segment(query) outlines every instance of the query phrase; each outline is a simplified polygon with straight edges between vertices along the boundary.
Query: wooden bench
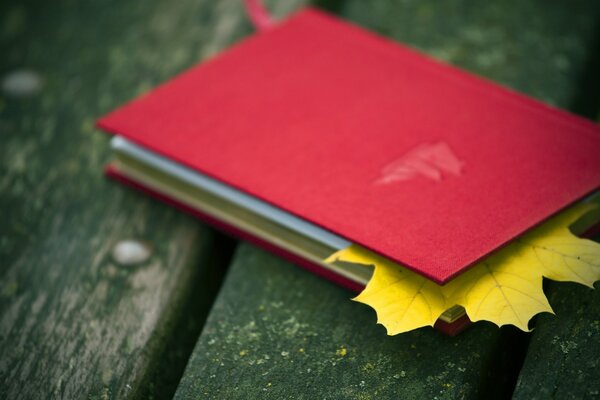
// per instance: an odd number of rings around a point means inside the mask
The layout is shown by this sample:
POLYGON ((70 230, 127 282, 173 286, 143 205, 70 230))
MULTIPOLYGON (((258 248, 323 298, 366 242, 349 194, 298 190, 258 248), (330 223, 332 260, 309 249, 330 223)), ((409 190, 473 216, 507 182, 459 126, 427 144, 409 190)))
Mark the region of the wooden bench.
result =
MULTIPOLYGON (((0 205, 0 398, 165 398, 290 398, 476 398, 480 397, 551 398, 600 397, 599 360, 600 294, 572 284, 548 284, 547 292, 558 316, 540 315, 531 335, 481 322, 453 339, 427 328, 388 338, 368 307, 349 301, 351 294, 259 249, 235 241, 166 206, 103 179, 101 171, 109 156, 107 138, 94 130, 93 119, 202 59, 222 50, 252 31, 238 0, 199 0, 127 2, 110 0, 75 6, 68 0, 45 3, 1 2, 0 7, 0 76, 3 80, 0 96, 0 205)), ((597 65, 600 2, 499 1, 485 2, 458 0, 443 2, 409 0, 404 2, 347 0, 318 3, 344 18, 442 59, 558 106, 594 117, 598 110, 597 65)), ((286 15, 304 2, 288 0, 270 3, 277 15, 286 15)))

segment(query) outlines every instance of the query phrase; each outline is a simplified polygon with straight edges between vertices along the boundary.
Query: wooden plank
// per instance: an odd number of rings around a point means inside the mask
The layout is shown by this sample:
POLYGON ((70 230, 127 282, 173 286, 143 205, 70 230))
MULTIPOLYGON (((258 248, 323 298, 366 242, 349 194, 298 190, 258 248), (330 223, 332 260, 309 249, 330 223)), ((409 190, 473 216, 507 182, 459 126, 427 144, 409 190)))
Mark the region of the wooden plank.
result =
POLYGON ((0 3, 0 78, 2 82, 0 102, 0 210, 0 398, 123 398, 154 391, 147 388, 158 364, 157 358, 184 317, 201 321, 216 289, 210 285, 219 278, 210 272, 215 265, 213 248, 221 246, 213 232, 190 218, 102 178, 102 168, 109 156, 108 139, 93 128, 95 118, 205 57, 234 42, 251 29, 237 0, 216 2, 191 0, 177 1, 151 0, 143 2, 107 0, 77 5, 66 0, 49 3, 12 1, 0 3), (118 263, 112 255, 116 245, 129 238, 144 242, 150 248, 148 259, 138 264, 118 263), (194 314, 182 315, 184 305, 192 297, 205 302, 193 309, 194 314))
POLYGON ((574 283, 551 283, 547 285, 550 302, 557 315, 541 315, 538 319, 518 381, 513 399, 573 399, 596 398, 600 395, 600 381, 599 377, 600 363, 600 347, 597 342, 600 332, 600 292, 574 283))
POLYGON ((407 395, 417 398, 433 398, 441 394, 449 398, 469 397, 477 392, 480 380, 492 358, 486 345, 497 340, 497 330, 485 325, 476 326, 455 338, 446 337, 431 328, 387 338, 382 327, 375 324, 374 314, 365 307, 349 300, 350 293, 254 247, 245 244, 240 247, 177 391, 175 399, 208 398, 290 398, 306 399, 319 398, 375 398, 396 395, 400 398, 407 395))
MULTIPOLYGON (((549 398, 570 399, 597 398, 600 394, 600 381, 597 376, 600 365, 600 347, 597 342, 600 331, 600 292, 575 283, 560 283, 549 281, 546 284, 546 291, 556 315, 540 315, 536 323, 536 328, 532 336, 526 357, 521 370, 513 398, 518 399, 545 399, 549 398)), ((596 236, 595 241, 600 241, 600 236, 596 236)), ((596 289, 600 287, 597 282, 596 289)))
POLYGON ((438 59, 455 65, 558 107, 569 108, 580 90, 578 84, 582 70, 586 67, 591 43, 594 38, 598 6, 597 2, 582 0, 572 1, 569 5, 541 0, 522 2, 517 0, 477 2, 473 0, 450 0, 442 3, 430 1, 406 1, 402 2, 382 1, 375 4, 354 0, 345 2, 344 14, 357 23, 399 41, 410 45, 438 59))
MULTIPOLYGON (((532 335, 527 354, 520 372, 513 398, 518 399, 543 399, 550 398, 569 399, 596 398, 600 396, 600 381, 597 377, 600 366, 600 349, 597 338, 600 331, 600 292, 574 283, 558 283, 549 281, 545 284, 547 293, 556 315, 541 315, 536 322, 536 328, 532 335)), ((590 53, 591 56, 581 83, 585 89, 573 104, 576 109, 590 117, 599 115, 600 103, 600 78, 598 74, 600 67, 600 12, 596 17, 596 42, 590 53)), ((596 235, 595 241, 600 243, 600 236, 596 235)), ((600 287, 596 282, 595 289, 600 287)))
MULTIPOLYGON (((487 323, 477 324, 456 338, 448 338, 428 328, 395 337, 387 337, 381 327, 375 325, 375 315, 368 307, 348 301, 351 294, 247 244, 241 246, 189 363, 175 398, 450 398, 508 397, 512 392, 526 336, 508 327, 498 329, 487 323)), ((453 0, 445 3, 420 1, 388 2, 367 2, 353 0, 335 4, 342 16, 368 28, 417 47, 433 55, 562 107, 567 107, 577 94, 578 73, 585 62, 593 23, 593 14, 584 1, 565 4, 540 1, 529 2, 509 1, 481 2, 453 0)))

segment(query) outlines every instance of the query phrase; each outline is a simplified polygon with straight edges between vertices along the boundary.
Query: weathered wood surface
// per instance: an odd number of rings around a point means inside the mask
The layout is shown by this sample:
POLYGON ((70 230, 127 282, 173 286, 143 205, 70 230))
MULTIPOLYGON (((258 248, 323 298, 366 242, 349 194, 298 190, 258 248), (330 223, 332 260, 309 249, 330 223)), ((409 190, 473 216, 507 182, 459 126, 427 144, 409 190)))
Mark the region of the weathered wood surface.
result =
POLYGON ((530 342, 525 360, 517 382, 514 398, 526 400, 543 399, 585 399, 600 398, 600 290, 600 283, 595 285, 596 291, 578 284, 549 282, 546 290, 556 315, 541 315, 538 320, 530 342))
MULTIPOLYGON (((430 329, 424 329, 395 337, 386 337, 382 328, 375 325, 375 314, 365 306, 349 301, 350 293, 317 279, 286 262, 248 245, 241 245, 189 363, 175 399, 202 398, 478 398, 505 398, 511 396, 527 337, 508 328, 498 329, 486 323, 477 324, 456 338, 450 339, 430 329)), ((582 94, 579 85, 586 62, 595 25, 598 3, 580 1, 568 3, 537 1, 528 2, 510 1, 481 2, 458 0, 443 3, 418 1, 390 2, 367 2, 354 0, 339 3, 337 8, 343 16, 361 25, 417 47, 428 53, 566 109, 582 94)), ((590 374, 585 378, 592 379, 598 375, 590 374)))
MULTIPOLYGON (((573 399, 600 398, 600 305, 600 286, 597 282, 594 290, 575 284, 558 283, 549 281, 546 286, 547 293, 556 315, 541 315, 537 321, 517 383, 514 395, 514 399, 573 399)), ((596 42, 590 53, 590 60, 587 66, 588 74, 583 83, 587 91, 576 100, 574 107, 591 118, 596 113, 596 119, 600 117, 600 33, 600 22, 596 27, 596 42)), ((596 235, 595 241, 600 242, 600 235, 596 235)), ((600 14, 595 18, 600 21, 600 14)))
POLYGON ((386 398, 392 395, 431 398, 442 396, 449 398, 473 397, 494 358, 489 346, 499 340, 497 330, 485 325, 476 326, 455 338, 446 337, 430 328, 394 337, 386 337, 383 328, 375 324, 374 315, 359 304, 349 301, 350 293, 309 274, 295 266, 244 243, 238 251, 176 394, 176 399, 212 398, 221 399, 271 398, 275 399, 386 398))
POLYGON ((471 0, 454 0, 441 2, 427 1, 383 1, 370 3, 357 0, 347 0, 343 13, 354 22, 417 48, 432 56, 559 107, 569 108, 582 89, 579 84, 582 72, 586 69, 598 22, 599 3, 594 1, 580 0, 565 3, 536 0, 524 2, 516 0, 479 2, 471 0))
POLYGON ((213 249, 218 246, 214 232, 182 214, 103 179, 102 169, 109 156, 108 139, 92 127, 97 117, 198 61, 231 44, 251 29, 237 0, 215 2, 202 0, 130 2, 107 0, 76 4, 67 0, 50 2, 0 2, 0 77, 3 81, 0 96, 0 333, 0 399, 54 398, 125 398, 141 393, 153 394, 152 382, 160 365, 158 358, 174 330, 181 325, 183 308, 191 296, 204 304, 191 308, 185 318, 201 321, 215 289, 219 267, 213 249), (118 265, 110 254, 115 245, 128 237, 145 241, 152 247, 149 259, 136 266, 118 265))

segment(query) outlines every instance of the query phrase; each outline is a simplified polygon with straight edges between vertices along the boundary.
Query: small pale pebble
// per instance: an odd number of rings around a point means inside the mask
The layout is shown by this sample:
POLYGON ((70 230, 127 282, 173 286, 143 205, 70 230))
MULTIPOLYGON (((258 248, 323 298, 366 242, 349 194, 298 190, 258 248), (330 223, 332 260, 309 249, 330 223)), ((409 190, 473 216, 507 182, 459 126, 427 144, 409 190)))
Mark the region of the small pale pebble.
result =
POLYGON ((128 239, 119 242, 112 248, 112 256, 115 261, 122 266, 131 266, 143 263, 143 262, 147 261, 151 254, 151 247, 147 244, 138 240, 128 239))
POLYGON ((2 78, 2 90, 6 95, 14 97, 28 97, 36 94, 42 89, 43 82, 39 74, 34 71, 25 69, 20 69, 10 72, 2 78))

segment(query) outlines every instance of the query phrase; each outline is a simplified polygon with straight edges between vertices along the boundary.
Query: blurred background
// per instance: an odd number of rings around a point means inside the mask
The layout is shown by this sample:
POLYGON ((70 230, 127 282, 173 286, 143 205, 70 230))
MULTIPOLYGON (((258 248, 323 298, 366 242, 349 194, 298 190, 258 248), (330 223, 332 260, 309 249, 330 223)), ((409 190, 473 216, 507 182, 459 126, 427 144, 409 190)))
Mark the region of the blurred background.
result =
MULTIPOLYGON (((248 343, 241 324, 251 322, 233 312, 250 299, 235 299, 235 284, 261 275, 274 280, 287 264, 227 237, 172 209, 104 180, 102 171, 109 158, 108 137, 94 128, 96 118, 202 60, 212 56, 254 32, 240 0, 53 1, 5 0, 0 5, 0 398, 171 398, 180 385, 178 395, 222 392, 227 399, 241 395, 232 388, 243 388, 248 397, 287 397, 297 382, 289 379, 299 367, 317 373, 303 378, 307 398, 332 391, 339 384, 344 395, 399 393, 396 375, 413 375, 412 395, 473 398, 485 393, 508 398, 514 390, 524 398, 545 388, 545 380, 590 381, 599 350, 575 333, 542 318, 533 336, 485 325, 473 329, 453 343, 429 331, 373 342, 373 336, 382 334, 367 309, 319 310, 315 305, 350 295, 296 271, 295 300, 278 291, 275 283, 262 295, 265 304, 290 303, 326 342, 336 342, 356 352, 334 372, 319 360, 337 349, 323 349, 315 338, 313 359, 297 358, 294 365, 278 366, 274 389, 256 378, 269 371, 258 365, 254 376, 231 367, 225 379, 201 357, 209 343, 233 332, 239 335, 221 347, 219 358, 238 363, 245 350, 275 356, 299 339, 277 329, 291 316, 273 311, 271 323, 264 326, 264 341, 248 343), (533 364, 545 365, 538 357, 565 355, 563 342, 572 353, 592 351, 563 361, 557 375, 537 376, 533 364), (417 347, 425 360, 442 358, 444 362, 427 368, 415 361, 410 345, 417 347), (133 246, 135 260, 119 259, 117 249, 125 243, 133 246), (252 278, 244 275, 246 260, 260 260, 252 278), (332 320, 339 324, 333 334, 317 327, 332 320), (199 342, 200 333, 218 293, 216 305, 199 342), (374 331, 357 333, 358 327, 372 323, 374 331), (189 359, 190 377, 181 379, 189 359), (504 372, 492 374, 491 365, 504 372)), ((282 18, 308 3, 440 59, 556 106, 596 120, 600 109, 600 2, 580 0, 478 1, 473 0, 331 1, 275 0, 265 2, 276 17, 282 18)), ((576 309, 565 299, 585 296, 585 306, 598 310, 599 299, 577 287, 574 294, 549 284, 550 295, 576 325, 592 311, 576 309)))

